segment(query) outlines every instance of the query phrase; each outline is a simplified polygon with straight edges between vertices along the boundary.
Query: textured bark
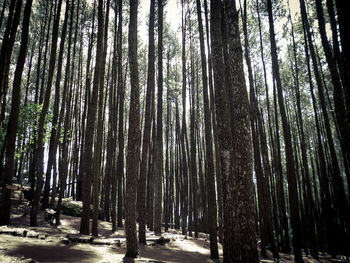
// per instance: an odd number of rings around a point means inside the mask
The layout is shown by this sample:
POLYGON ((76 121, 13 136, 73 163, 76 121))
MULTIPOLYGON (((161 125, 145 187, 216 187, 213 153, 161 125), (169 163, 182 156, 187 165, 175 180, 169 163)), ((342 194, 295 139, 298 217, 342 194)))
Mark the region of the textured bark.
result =
MULTIPOLYGON (((222 44, 221 21, 221 5, 220 1, 212 0, 210 2, 211 16, 211 26, 210 30, 211 42, 211 55, 213 66, 214 83, 215 93, 215 109, 217 121, 218 143, 218 150, 220 158, 220 170, 223 186, 227 179, 231 177, 232 165, 232 145, 231 126, 227 101, 227 95, 225 91, 225 76, 222 44)), ((233 234, 232 224, 229 221, 224 223, 228 235, 225 235, 223 242, 224 250, 224 262, 229 262, 234 259, 232 254, 233 252, 231 239, 233 234)), ((223 210, 229 210, 230 208, 226 206, 223 210)), ((225 222, 225 215, 224 220, 225 222)))
POLYGON ((204 4, 205 16, 207 40, 208 56, 208 64, 209 86, 209 92, 210 110, 212 119, 213 131, 214 151, 215 169, 217 189, 218 205, 218 209, 219 241, 222 245, 223 241, 223 237, 222 212, 223 201, 222 203, 222 183, 220 171, 221 170, 220 165, 220 160, 218 146, 217 124, 216 119, 215 110, 213 80, 213 70, 211 52, 211 47, 209 42, 210 36, 208 13, 208 7, 207 2, 208 1, 204 0, 204 4))
POLYGON ((242 16, 243 23, 244 41, 245 55, 248 71, 250 95, 250 109, 252 137, 254 154, 254 163, 256 171, 257 185, 259 204, 259 212, 261 224, 262 242, 261 252, 262 256, 266 258, 266 245, 270 245, 271 249, 273 253, 273 257, 278 259, 279 257, 274 236, 274 231, 272 218, 272 214, 269 179, 270 177, 270 169, 267 150, 267 144, 264 131, 264 128, 261 122, 260 115, 261 114, 259 109, 255 93, 253 74, 250 56, 250 49, 248 40, 247 23, 247 15, 246 0, 244 2, 244 16, 242 16), (261 160, 263 160, 263 168, 262 164, 261 160), (258 140, 260 135, 260 141, 258 140))
POLYGON ((129 34, 128 38, 129 52, 130 77, 131 87, 130 107, 129 118, 127 158, 126 177, 126 197, 125 218, 126 246, 126 257, 130 257, 135 258, 138 254, 138 248, 136 226, 136 201, 137 181, 139 168, 140 152, 140 112, 138 68, 137 53, 137 0, 130 0, 130 11, 129 34))
POLYGON ((233 122, 231 124, 233 136, 232 141, 233 146, 231 176, 223 176, 224 227, 225 229, 224 240, 224 262, 226 257, 226 262, 258 262, 258 257, 255 238, 254 215, 253 184, 252 156, 251 152, 250 109, 243 68, 243 58, 238 21, 238 13, 234 2, 225 0, 225 13, 224 18, 227 28, 227 36, 229 55, 229 63, 225 65, 229 70, 232 93, 233 97, 228 101, 231 106, 231 119, 233 122), (226 232, 232 232, 228 236, 226 232))
POLYGON ((32 0, 27 0, 25 6, 23 16, 22 31, 20 48, 17 60, 16 69, 15 69, 13 86, 12 93, 12 99, 11 110, 7 127, 6 134, 7 139, 6 144, 6 151, 4 175, 3 183, 0 206, 0 225, 6 225, 10 224, 11 195, 11 190, 5 186, 12 184, 12 179, 14 166, 15 146, 18 122, 20 106, 21 88, 22 75, 27 53, 28 38, 29 24, 32 4, 32 0))

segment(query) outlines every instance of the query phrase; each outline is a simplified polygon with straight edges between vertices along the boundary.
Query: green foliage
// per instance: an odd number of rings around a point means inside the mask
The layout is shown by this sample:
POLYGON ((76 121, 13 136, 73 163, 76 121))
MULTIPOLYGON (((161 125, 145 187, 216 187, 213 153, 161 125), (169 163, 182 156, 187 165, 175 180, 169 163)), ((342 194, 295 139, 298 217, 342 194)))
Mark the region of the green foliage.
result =
POLYGON ((18 131, 19 135, 22 134, 30 132, 30 130, 28 129, 37 128, 37 124, 40 114, 42 108, 42 104, 30 103, 26 105, 21 105, 20 110, 18 131))
POLYGON ((64 201, 62 204, 62 213, 66 215, 78 217, 81 217, 82 211, 82 206, 81 202, 76 202, 69 200, 68 201, 64 201))

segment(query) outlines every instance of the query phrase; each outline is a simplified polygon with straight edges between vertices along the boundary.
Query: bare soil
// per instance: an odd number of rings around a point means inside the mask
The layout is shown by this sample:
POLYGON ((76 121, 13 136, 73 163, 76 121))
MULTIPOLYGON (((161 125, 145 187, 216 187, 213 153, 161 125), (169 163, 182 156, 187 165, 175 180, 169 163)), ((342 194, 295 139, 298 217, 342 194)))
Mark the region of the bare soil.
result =
MULTIPOLYGON (((126 250, 125 245, 125 233, 123 228, 118 228, 116 232, 112 232, 111 227, 111 223, 107 222, 99 221, 99 239, 118 239, 121 243, 120 247, 115 244, 111 245, 101 245, 67 242, 66 234, 78 234, 79 230, 80 218, 63 215, 61 215, 61 225, 57 227, 51 225, 45 221, 43 212, 38 213, 38 227, 29 227, 29 214, 23 216, 23 210, 13 209, 11 227, 24 228, 44 234, 48 234, 45 239, 42 235, 37 238, 24 237, 5 234, 0 234, 0 263, 15 262, 101 262, 105 263, 110 262, 147 262, 151 263, 172 262, 186 263, 195 262, 202 263, 211 262, 222 262, 222 248, 219 244, 220 260, 215 260, 210 259, 209 240, 206 234, 200 233, 199 238, 186 237, 176 230, 172 230, 162 235, 171 241, 163 245, 154 244, 154 242, 150 242, 147 246, 141 244, 139 249, 140 257, 133 260, 124 258, 126 250)), ((293 262, 293 255, 280 254, 283 262, 293 262)), ((155 239, 154 232, 147 231, 147 237, 151 239, 155 239)), ((270 253, 268 259, 261 259, 261 262, 274 262, 270 253)), ((316 263, 314 259, 305 257, 305 263, 316 263)), ((328 259, 324 259, 320 262, 332 262, 328 259)))

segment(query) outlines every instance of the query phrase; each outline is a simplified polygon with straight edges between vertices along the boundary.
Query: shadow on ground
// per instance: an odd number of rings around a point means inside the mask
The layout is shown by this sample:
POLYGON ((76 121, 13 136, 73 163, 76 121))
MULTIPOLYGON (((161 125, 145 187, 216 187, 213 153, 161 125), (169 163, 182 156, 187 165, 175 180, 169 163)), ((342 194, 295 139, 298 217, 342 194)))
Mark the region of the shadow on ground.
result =
POLYGON ((26 258, 30 258, 35 261, 42 262, 78 262, 85 261, 89 260, 91 262, 95 262, 102 258, 98 255, 91 251, 76 249, 75 250, 74 245, 64 246, 57 246, 38 244, 20 244, 13 249, 9 254, 17 256, 23 256, 26 258))

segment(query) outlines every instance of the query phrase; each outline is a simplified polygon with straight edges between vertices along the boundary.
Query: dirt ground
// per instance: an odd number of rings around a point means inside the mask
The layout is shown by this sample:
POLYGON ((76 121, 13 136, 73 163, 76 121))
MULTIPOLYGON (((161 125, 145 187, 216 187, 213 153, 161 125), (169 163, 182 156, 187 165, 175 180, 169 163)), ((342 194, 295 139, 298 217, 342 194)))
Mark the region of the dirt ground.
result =
MULTIPOLYGON (((47 233, 46 239, 14 236, 5 234, 0 235, 0 263, 21 262, 99 262, 103 263, 114 262, 141 262, 158 263, 165 262, 170 263, 174 262, 185 263, 196 262, 201 263, 212 262, 222 262, 222 248, 219 244, 220 260, 214 261, 209 257, 209 240, 206 234, 200 233, 199 238, 185 237, 175 230, 171 230, 163 235, 171 241, 164 245, 140 245, 140 258, 133 260, 124 259, 125 249, 125 233, 122 227, 115 232, 111 232, 111 223, 99 221, 99 238, 105 239, 118 238, 121 242, 121 246, 111 245, 101 245, 77 243, 70 242, 67 244, 62 243, 67 234, 78 234, 79 230, 80 218, 63 215, 61 217, 61 225, 57 227, 53 226, 45 222, 43 212, 39 213, 38 218, 38 227, 29 227, 29 215, 24 216, 18 211, 14 211, 11 222, 13 227, 21 227, 41 233, 47 233)), ((290 255, 281 255, 282 262, 293 262, 293 257, 290 255)), ((305 258, 305 263, 313 263, 317 261, 310 258, 305 258)), ((268 259, 261 260, 261 262, 273 262, 272 256, 268 259)), ((154 237, 153 232, 147 232, 147 237, 154 237)), ((331 262, 326 259, 321 262, 331 262)))

